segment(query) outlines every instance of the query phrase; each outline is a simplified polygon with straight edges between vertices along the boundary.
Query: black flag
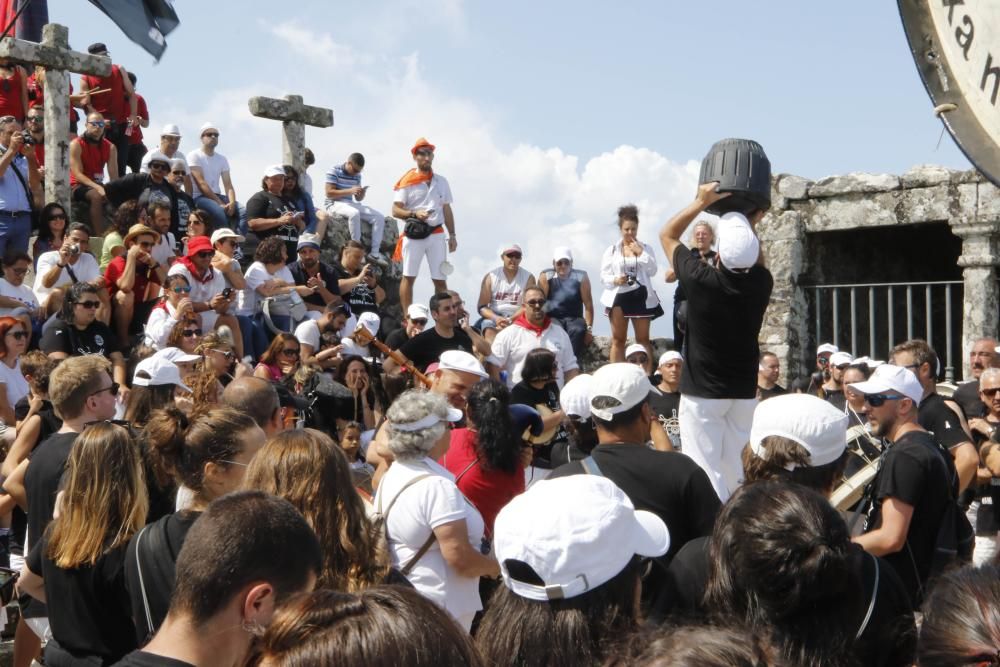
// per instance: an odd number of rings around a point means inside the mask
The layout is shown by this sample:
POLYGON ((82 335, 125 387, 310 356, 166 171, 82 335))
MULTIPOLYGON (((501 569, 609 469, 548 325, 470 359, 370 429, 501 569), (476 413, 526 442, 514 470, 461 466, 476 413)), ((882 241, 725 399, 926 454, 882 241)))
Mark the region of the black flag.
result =
POLYGON ((166 48, 165 36, 179 25, 179 20, 169 0, 89 0, 117 24, 130 40, 142 47, 158 61, 166 48))

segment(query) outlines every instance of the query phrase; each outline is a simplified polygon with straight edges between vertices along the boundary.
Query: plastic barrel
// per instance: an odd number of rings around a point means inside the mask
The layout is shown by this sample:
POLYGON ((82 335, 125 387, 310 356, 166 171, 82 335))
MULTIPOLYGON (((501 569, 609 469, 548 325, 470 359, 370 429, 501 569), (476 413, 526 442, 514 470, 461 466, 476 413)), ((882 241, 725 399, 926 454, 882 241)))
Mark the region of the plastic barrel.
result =
POLYGON ((702 162, 699 181, 700 184, 719 181, 719 192, 731 192, 731 196, 719 201, 706 209, 709 213, 720 215, 733 211, 747 214, 757 209, 767 209, 770 205, 771 181, 771 172, 770 163, 761 145, 753 140, 730 138, 715 142, 702 162))

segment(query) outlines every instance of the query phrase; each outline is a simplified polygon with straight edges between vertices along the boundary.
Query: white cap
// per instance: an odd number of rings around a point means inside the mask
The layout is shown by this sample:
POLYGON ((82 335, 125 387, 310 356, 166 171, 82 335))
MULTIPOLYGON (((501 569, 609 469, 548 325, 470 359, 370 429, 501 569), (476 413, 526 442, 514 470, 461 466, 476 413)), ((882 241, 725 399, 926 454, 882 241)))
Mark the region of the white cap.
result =
POLYGON ((422 430, 430 427, 442 421, 451 422, 456 422, 461 420, 463 416, 462 411, 449 406, 447 409, 447 415, 443 419, 433 412, 413 422, 390 422, 390 425, 393 430, 403 432, 410 432, 422 430))
POLYGON ((757 262, 760 252, 760 244, 746 217, 736 211, 723 214, 717 227, 718 249, 719 258, 725 267, 732 270, 740 270, 749 269, 757 262))
POLYGON ((150 164, 153 162, 160 162, 165 164, 170 165, 170 159, 162 151, 156 150, 148 153, 145 157, 145 163, 150 164))
POLYGON ((181 135, 179 128, 176 124, 166 124, 161 131, 160 136, 175 136, 180 137, 181 135))
POLYGON ((831 353, 831 354, 839 352, 839 348, 837 346, 830 343, 823 343, 817 347, 816 356, 826 353, 831 353))
POLYGON ((626 347, 625 354, 626 359, 634 354, 638 353, 642 353, 649 357, 648 351, 644 345, 638 343, 634 343, 626 347))
POLYGON ((754 413, 749 440, 752 451, 760 458, 767 458, 767 452, 761 443, 768 436, 778 436, 792 440, 806 449, 810 455, 810 465, 814 467, 827 464, 837 460, 846 449, 847 414, 827 401, 810 394, 788 394, 774 397, 758 404, 754 413))
POLYGON ((666 553, 670 544, 669 532, 663 520, 651 512, 637 510, 621 489, 605 477, 589 475, 572 475, 538 482, 524 493, 514 497, 498 514, 495 522, 493 545, 505 585, 514 593, 524 598, 541 601, 573 598, 607 583, 625 569, 634 556, 658 557, 666 553), (508 569, 509 560, 520 561, 531 567, 545 585, 531 584, 512 578, 508 569))
POLYGON ((923 389, 914 373, 909 369, 889 364, 880 364, 873 372, 868 381, 847 385, 854 390, 864 394, 876 394, 890 391, 894 391, 912 400, 918 406, 923 396, 923 389))
POLYGON ((884 361, 871 359, 870 357, 866 356, 861 356, 854 359, 852 363, 855 365, 863 365, 867 366, 870 370, 876 368, 881 365, 885 363, 884 361))
POLYGON ((184 171, 187 172, 187 164, 184 159, 178 158, 172 158, 169 162, 172 171, 180 167, 184 168, 184 171))
POLYGON ((829 365, 832 367, 836 367, 845 364, 849 364, 853 362, 854 358, 850 353, 843 351, 839 351, 832 354, 829 359, 829 365))
POLYGON ((646 400, 650 392, 659 393, 651 385, 643 369, 636 364, 624 363, 611 363, 601 367, 593 374, 591 389, 591 415, 609 422, 614 415, 629 410, 641 402, 646 400), (619 400, 619 406, 600 408, 593 406, 596 397, 609 397, 619 400))
POLYGON ((200 128, 199 132, 199 136, 203 135, 206 131, 213 130, 219 133, 219 128, 213 123, 209 121, 203 124, 200 128))
POLYGON ((409 320, 422 319, 429 320, 430 316, 428 307, 421 304, 413 303, 407 308, 407 316, 409 320))
POLYGON ((438 370, 448 370, 473 374, 483 378, 489 377, 476 357, 467 352, 456 350, 449 350, 441 353, 438 364, 438 370))
POLYGON ((505 255, 510 252, 514 252, 523 253, 521 248, 518 244, 514 243, 513 244, 509 244, 503 247, 500 254, 501 256, 505 255))
POLYGON ((364 327, 372 336, 376 336, 380 327, 380 319, 379 315, 373 312, 363 312, 358 317, 358 327, 364 327))
POLYGON ((564 384, 559 396, 559 401, 564 414, 576 416, 587 420, 591 415, 590 396, 592 385, 592 376, 588 374, 579 374, 564 384))
POLYGON ((186 391, 191 392, 190 388, 182 382, 179 369, 172 361, 154 355, 143 360, 136 365, 133 385, 142 386, 176 385, 186 391), (138 376, 140 371, 144 371, 150 376, 149 380, 138 376))
POLYGON ((315 233, 305 232, 299 235, 297 243, 297 250, 307 247, 311 247, 317 250, 321 249, 321 239, 319 235, 315 233))
POLYGON ((683 361, 683 357, 679 352, 672 350, 666 352, 661 355, 658 362, 658 366, 662 366, 667 363, 674 361, 683 361))
POLYGON ((174 363, 181 363, 197 361, 201 359, 202 355, 189 354, 184 352, 180 349, 175 347, 166 347, 155 352, 152 356, 164 359, 174 363))
POLYGON ((283 166, 279 164, 275 164, 267 167, 264 173, 264 177, 285 176, 285 172, 283 166))
POLYGON ((566 259, 572 262, 573 261, 573 257, 571 249, 567 246, 557 246, 553 252, 553 261, 557 262, 561 260, 566 259))
POLYGON ((218 242, 226 238, 232 238, 236 239, 238 243, 242 243, 245 241, 245 237, 223 226, 222 228, 215 230, 212 234, 210 239, 213 246, 218 242))

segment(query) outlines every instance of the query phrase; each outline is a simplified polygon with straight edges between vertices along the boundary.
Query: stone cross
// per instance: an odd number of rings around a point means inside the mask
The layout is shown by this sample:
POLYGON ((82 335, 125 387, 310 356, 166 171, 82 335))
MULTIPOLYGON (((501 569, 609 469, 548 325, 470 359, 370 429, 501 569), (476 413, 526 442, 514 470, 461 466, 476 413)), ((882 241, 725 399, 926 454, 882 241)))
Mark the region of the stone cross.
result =
POLYGON ((305 125, 325 128, 333 125, 333 110, 326 108, 304 105, 302 95, 287 95, 282 99, 263 97, 253 97, 249 99, 249 108, 252 115, 273 120, 280 120, 283 124, 283 160, 285 164, 290 164, 301 174, 304 168, 305 134, 305 125))
POLYGON ((45 203, 57 202, 70 211, 69 158, 69 127, 70 121, 69 72, 102 76, 108 76, 111 71, 111 58, 72 51, 69 46, 68 30, 65 26, 50 23, 43 26, 43 39, 41 44, 7 37, 0 42, 0 58, 7 58, 30 65, 42 65, 46 71, 44 90, 45 174, 45 203))

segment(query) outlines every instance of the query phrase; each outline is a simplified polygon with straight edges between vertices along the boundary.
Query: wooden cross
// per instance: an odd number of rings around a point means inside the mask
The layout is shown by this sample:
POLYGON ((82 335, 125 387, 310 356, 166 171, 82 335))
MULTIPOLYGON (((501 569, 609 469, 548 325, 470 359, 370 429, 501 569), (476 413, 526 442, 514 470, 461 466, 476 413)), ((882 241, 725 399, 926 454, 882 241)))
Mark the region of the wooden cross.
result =
POLYGON ((68 38, 68 30, 65 26, 50 23, 43 26, 43 39, 41 44, 7 37, 0 42, 0 57, 31 65, 41 65, 46 69, 44 95, 45 168, 45 203, 57 202, 70 211, 69 156, 70 102, 69 97, 69 72, 99 76, 108 76, 111 71, 111 59, 104 56, 96 56, 70 50, 68 38))
POLYGON ((252 115, 273 120, 280 120, 283 124, 283 163, 292 165, 301 174, 304 168, 305 134, 305 125, 325 128, 333 125, 333 110, 326 108, 304 105, 302 95, 287 95, 282 99, 263 97, 253 97, 249 99, 249 108, 252 115))

